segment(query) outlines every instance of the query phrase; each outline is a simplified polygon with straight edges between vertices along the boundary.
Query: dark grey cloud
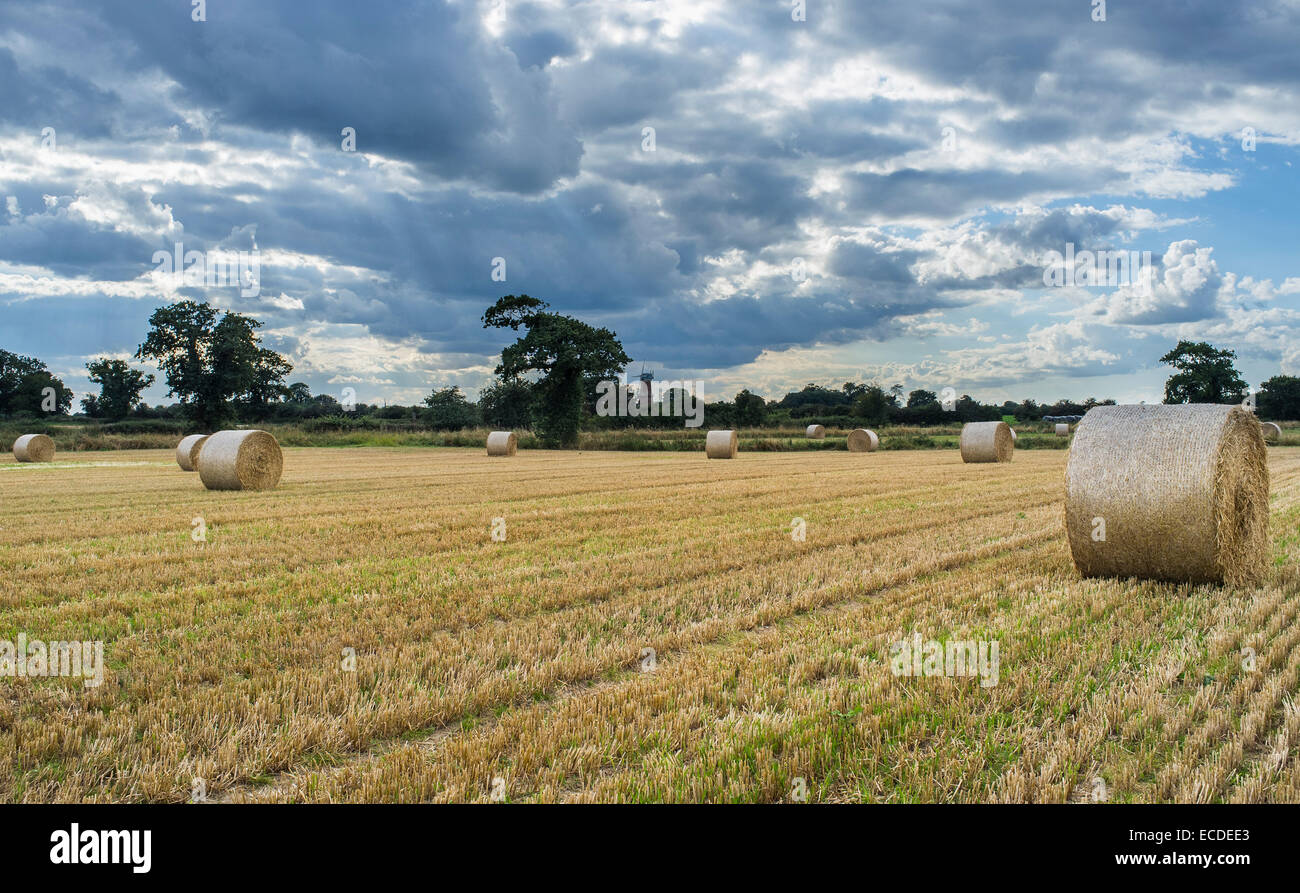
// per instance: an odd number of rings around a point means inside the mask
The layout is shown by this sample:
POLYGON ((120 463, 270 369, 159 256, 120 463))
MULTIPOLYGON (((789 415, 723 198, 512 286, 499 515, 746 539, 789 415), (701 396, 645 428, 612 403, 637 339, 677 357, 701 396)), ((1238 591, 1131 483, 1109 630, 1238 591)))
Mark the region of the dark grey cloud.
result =
MULTIPOLYGON (((485 40, 479 23, 458 4, 375 2, 360 8, 347 0, 322 0, 311 4, 234 0, 209 4, 207 21, 195 23, 181 3, 158 1, 123 4, 108 2, 82 5, 81 12, 98 11, 99 39, 129 44, 128 63, 137 71, 159 70, 177 84, 173 101, 201 108, 223 123, 278 133, 298 132, 337 147, 343 126, 356 128, 358 149, 407 160, 444 177, 469 177, 503 189, 534 192, 577 172, 582 145, 557 115, 546 74, 521 71, 506 48, 485 40)), ((49 77, 44 69, 21 83, 49 77)))
POLYGON ((845 279, 894 285, 914 282, 915 278, 910 268, 921 254, 915 251, 882 252, 878 248, 860 243, 845 242, 837 245, 830 257, 830 272, 845 279))
POLYGON ((41 131, 48 126, 54 128, 56 144, 60 128, 68 137, 75 133, 92 138, 108 136, 112 130, 112 121, 120 106, 118 98, 109 90, 99 88, 88 80, 56 65, 36 65, 28 72, 21 71, 11 50, 0 46, 0 95, 5 99, 0 105, 0 122, 23 126, 30 132, 34 143, 41 139, 41 131))
POLYGON ((1085 195, 1100 191, 1110 183, 1124 178, 1117 170, 1061 166, 1048 170, 1011 171, 991 168, 975 170, 906 168, 884 174, 866 173, 845 176, 850 211, 878 221, 925 218, 946 222, 974 213, 991 205, 1013 204, 1063 190, 1078 190, 1085 195))
POLYGON ((1108 3, 1106 22, 1093 22, 1090 2, 1043 3, 1038 0, 978 3, 961 0, 936 0, 921 4, 893 5, 842 3, 828 5, 808 22, 824 40, 849 48, 866 44, 881 57, 936 84, 956 86, 991 95, 1016 109, 1016 114, 991 121, 983 135, 1009 145, 1056 142, 1083 134, 1112 139, 1141 131, 1154 110, 1175 111, 1178 104, 1209 99, 1231 100, 1239 89, 1260 85, 1294 85, 1300 77, 1300 56, 1293 50, 1300 38, 1300 15, 1289 0, 1265 0, 1245 6, 1213 0, 1146 0, 1140 3, 1108 3), (1121 58, 1121 52, 1141 61, 1135 65, 1121 58))
POLYGON ((875 288, 858 293, 840 292, 803 297, 781 294, 743 295, 702 304, 677 300, 656 303, 643 314, 620 322, 618 330, 629 349, 642 355, 650 353, 681 370, 713 370, 749 362, 765 350, 777 350, 814 343, 845 344, 864 339, 882 340, 898 333, 897 316, 907 313, 921 313, 947 304, 932 294, 875 288))
POLYGON ((684 64, 682 59, 667 52, 634 46, 603 47, 590 58, 555 75, 556 84, 562 95, 561 110, 571 121, 587 130, 625 126, 661 115, 667 116, 676 111, 675 102, 681 92, 717 83, 736 60, 734 56, 716 53, 691 59, 684 64))
POLYGON ((118 280, 135 278, 160 244, 152 240, 91 224, 62 208, 38 210, 0 227, 0 257, 26 265, 45 267, 60 275, 75 278, 118 280))
POLYGON ((1119 233, 1123 222, 1121 217, 1092 209, 1055 208, 1041 217, 1016 219, 989 227, 990 235, 999 240, 1029 248, 1060 251, 1067 242, 1093 249, 1109 247, 1107 240, 1119 233))
POLYGON ((502 38, 502 43, 512 51, 523 68, 547 66, 553 59, 570 57, 578 49, 573 38, 571 25, 562 14, 556 15, 551 8, 532 3, 520 3, 511 10, 507 29, 502 38))

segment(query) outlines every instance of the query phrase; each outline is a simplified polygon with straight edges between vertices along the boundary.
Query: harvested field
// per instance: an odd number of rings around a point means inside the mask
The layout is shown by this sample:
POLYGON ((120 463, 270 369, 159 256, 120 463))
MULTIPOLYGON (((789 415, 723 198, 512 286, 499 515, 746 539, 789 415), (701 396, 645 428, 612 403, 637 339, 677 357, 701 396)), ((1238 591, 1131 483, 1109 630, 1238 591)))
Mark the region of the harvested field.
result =
POLYGON ((1109 801, 1300 801, 1300 448, 1270 447, 1272 552, 1266 584, 1256 590, 1078 578, 1063 532, 1064 451, 1026 451, 1009 464, 964 464, 956 451, 880 452, 742 453, 727 463, 692 454, 523 451, 509 464, 472 449, 286 449, 283 478, 274 492, 209 492, 165 450, 110 453, 34 467, 0 460, 0 639, 102 640, 108 671, 99 688, 68 678, 0 678, 0 801, 189 801, 197 777, 211 799, 281 801, 783 801, 805 780, 808 801, 1079 801, 1103 788, 1109 801), (998 679, 894 675, 889 646, 916 633, 922 639, 996 641, 1001 649, 998 679))

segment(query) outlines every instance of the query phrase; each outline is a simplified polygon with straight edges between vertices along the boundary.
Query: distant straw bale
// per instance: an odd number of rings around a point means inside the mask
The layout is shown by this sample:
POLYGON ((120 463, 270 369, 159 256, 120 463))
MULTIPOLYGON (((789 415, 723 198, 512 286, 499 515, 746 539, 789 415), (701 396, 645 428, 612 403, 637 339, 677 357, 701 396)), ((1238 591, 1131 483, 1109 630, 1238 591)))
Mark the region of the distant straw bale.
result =
POLYGON ((506 431, 489 432, 486 443, 487 455, 497 457, 515 456, 517 452, 517 437, 514 432, 506 431))
POLYGON ((736 430, 715 430, 708 432, 706 439, 706 456, 711 459, 730 459, 736 457, 738 450, 738 436, 736 430))
POLYGON ((197 459, 202 446, 208 439, 208 435, 195 434, 184 437, 178 445, 176 452, 177 463, 182 470, 188 472, 193 472, 197 470, 197 459))
POLYGON ((875 432, 868 429, 856 429, 849 434, 847 440, 847 449, 852 452, 869 452, 874 451, 878 448, 879 439, 875 432))
POLYGON ((40 463, 52 461, 55 453, 55 444, 50 436, 43 434, 27 434, 17 438, 13 445, 13 453, 17 462, 36 462, 40 463))
POLYGON ((971 463, 1004 462, 1011 461, 1014 452, 1015 442, 1009 426, 1003 421, 965 423, 962 429, 959 442, 960 453, 964 462, 971 463))

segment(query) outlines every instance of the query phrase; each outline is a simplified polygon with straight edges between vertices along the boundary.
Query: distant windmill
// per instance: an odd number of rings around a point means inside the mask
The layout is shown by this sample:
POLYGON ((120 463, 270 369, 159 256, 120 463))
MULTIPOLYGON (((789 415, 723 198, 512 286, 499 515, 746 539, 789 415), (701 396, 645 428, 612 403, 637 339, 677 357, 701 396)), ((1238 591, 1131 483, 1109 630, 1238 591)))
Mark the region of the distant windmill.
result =
POLYGON ((646 371, 644 365, 639 377, 640 384, 638 387, 638 403, 643 407, 650 407, 652 398, 652 383, 654 379, 654 375, 652 371, 646 371))

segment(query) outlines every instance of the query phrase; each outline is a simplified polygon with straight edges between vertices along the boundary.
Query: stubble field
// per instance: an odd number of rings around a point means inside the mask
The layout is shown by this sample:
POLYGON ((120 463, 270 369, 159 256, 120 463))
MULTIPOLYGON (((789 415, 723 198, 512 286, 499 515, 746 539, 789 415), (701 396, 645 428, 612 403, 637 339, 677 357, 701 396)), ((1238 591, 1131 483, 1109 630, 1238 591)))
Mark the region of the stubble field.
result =
POLYGON ((0 801, 489 801, 872 801, 1300 801, 1300 448, 1270 448, 1273 541, 1268 584, 1251 591, 1077 578, 1061 524, 1065 451, 1022 451, 1010 465, 963 465, 955 451, 873 453, 743 453, 734 461, 706 461, 702 454, 526 452, 496 460, 469 449, 288 449, 280 489, 263 493, 208 493, 163 450, 60 456, 51 467, 0 462, 0 639, 103 641, 107 675, 98 688, 77 679, 0 678, 0 801), (895 676, 890 667, 890 644, 913 637, 998 642, 999 679, 895 676))

